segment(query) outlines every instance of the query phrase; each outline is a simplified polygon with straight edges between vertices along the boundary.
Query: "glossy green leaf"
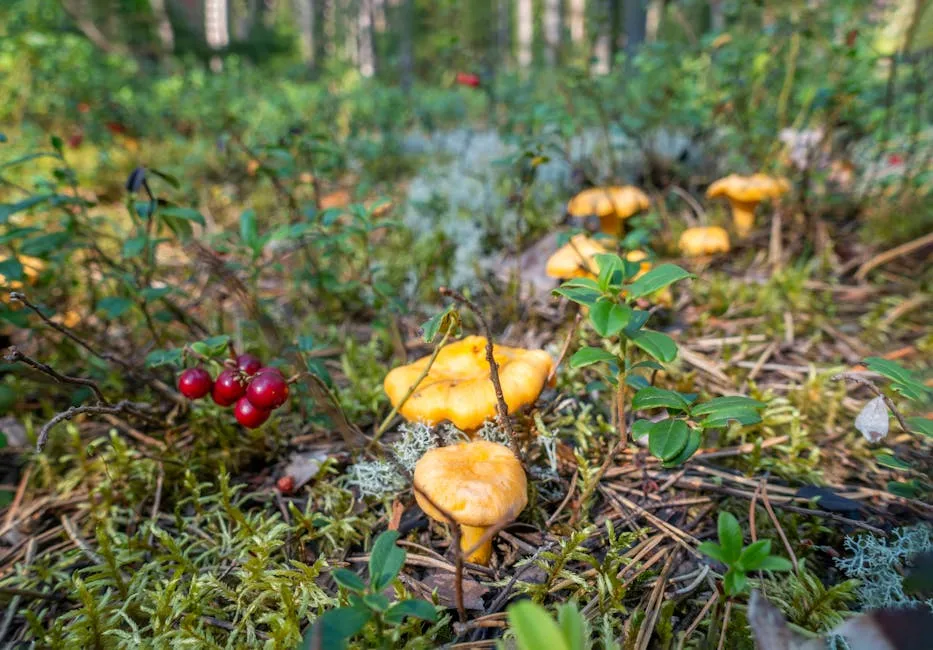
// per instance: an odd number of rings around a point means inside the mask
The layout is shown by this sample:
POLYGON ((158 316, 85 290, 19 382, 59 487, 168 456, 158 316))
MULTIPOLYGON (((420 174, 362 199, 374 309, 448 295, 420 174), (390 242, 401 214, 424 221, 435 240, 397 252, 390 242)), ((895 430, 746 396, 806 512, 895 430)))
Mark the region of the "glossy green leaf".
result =
POLYGON ((658 388, 653 386, 648 386, 639 390, 635 394, 632 401, 632 408, 638 410, 642 409, 663 408, 673 409, 684 411, 689 407, 689 403, 682 394, 676 391, 658 388))
POLYGON ((582 367, 596 363, 602 362, 617 361, 617 356, 601 348, 589 347, 584 347, 577 351, 571 358, 569 362, 571 368, 577 368, 582 367))
POLYGON ((765 403, 743 396, 726 396, 714 398, 696 406, 691 409, 691 414, 695 416, 706 415, 734 409, 760 409, 766 407, 765 403))
POLYGON ((389 608, 384 617, 389 623, 400 624, 408 617, 413 617, 430 622, 434 622, 437 617, 437 612, 435 606, 425 600, 413 599, 401 601, 396 603, 389 608))
POLYGON ((256 213, 254 209, 250 208, 242 212, 239 219, 240 237, 244 244, 255 252, 260 248, 256 213))
POLYGON ((583 617, 575 602, 561 604, 558 608, 557 613, 557 620, 563 634, 563 638, 567 644, 568 650, 586 650, 587 645, 586 630, 586 625, 583 617))
POLYGON ((909 399, 920 401, 925 401, 930 399, 932 391, 910 371, 896 363, 879 357, 870 357, 864 360, 867 368, 884 376, 892 381, 891 388, 909 399))
POLYGON ((631 428, 632 438, 640 438, 650 433, 651 427, 655 424, 652 421, 644 419, 634 420, 631 428))
POLYGON ((882 466, 890 469, 899 470, 906 470, 910 469, 910 465, 888 453, 878 453, 875 458, 877 463, 882 466))
POLYGON ((366 589, 366 584, 358 575, 344 568, 336 568, 331 574, 337 584, 352 591, 361 592, 366 589))
POLYGON ((663 467, 668 468, 676 467, 681 465, 691 458, 697 451, 702 443, 703 435, 701 431, 691 427, 687 443, 682 451, 676 457, 666 460, 662 464, 663 467))
POLYGON ((718 538, 727 564, 732 565, 737 561, 740 556, 742 549, 744 536, 740 525, 737 519, 730 513, 726 511, 720 511, 717 524, 718 538))
POLYGON ((527 600, 523 600, 511 605, 507 611, 510 625, 515 635, 517 645, 520 650, 570 650, 559 626, 544 608, 527 600))
POLYGON ((602 297, 590 308, 589 319, 597 333, 603 337, 609 337, 615 335, 628 324, 632 311, 628 305, 615 303, 602 297))
POLYGON ((365 605, 374 611, 383 612, 389 608, 390 602, 387 596, 381 593, 370 593, 362 597, 362 600, 365 605))
POLYGON ((19 260, 15 257, 10 257, 0 262, 0 273, 3 277, 4 283, 8 284, 9 282, 16 281, 22 281, 25 276, 25 271, 23 266, 19 260))
POLYGON ((652 454, 663 460, 668 460, 674 458, 680 454, 687 444, 689 436, 689 428, 684 420, 676 419, 666 419, 653 424, 649 432, 649 449, 652 454))
POLYGON ((907 418, 907 422, 912 431, 922 434, 929 437, 933 437, 933 419, 917 416, 913 417, 907 418))
POLYGON ((115 296, 109 296, 102 299, 98 302, 98 308, 110 319, 118 318, 124 314, 132 308, 133 302, 126 298, 115 296))
POLYGON ((648 330, 641 330, 629 338, 640 348, 659 361, 666 363, 672 362, 677 357, 677 344, 668 336, 659 332, 648 330))
POLYGON ((342 607, 325 612, 314 624, 309 634, 318 634, 320 639, 320 647, 328 650, 344 648, 347 640, 357 634, 372 617, 372 612, 367 609, 352 607, 342 607))
POLYGON ((677 265, 666 263, 653 268, 626 287, 627 295, 633 298, 645 297, 677 281, 695 276, 677 265))
POLYGON ((714 413, 702 421, 699 425, 706 429, 726 427, 732 421, 738 421, 742 426, 747 426, 761 422, 761 417, 757 411, 742 408, 714 413))
POLYGON ((714 542, 703 542, 696 548, 699 552, 712 558, 724 564, 728 564, 728 559, 720 545, 714 542))
POLYGON ((746 571, 756 570, 762 561, 770 555, 771 549, 771 540, 763 539, 750 544, 743 549, 738 560, 737 566, 746 571))
POLYGON ((748 582, 747 575, 743 572, 735 570, 729 570, 723 579, 723 584, 726 594, 732 596, 741 594, 745 591, 748 582))
POLYGON ((439 334, 449 333, 452 337, 460 334, 461 328, 461 319, 459 311, 453 306, 449 307, 422 324, 423 339, 429 343, 434 341, 439 334))
POLYGON ((406 555, 404 550, 395 544, 399 536, 398 531, 385 531, 378 536, 374 542, 369 561, 370 575, 370 584, 373 591, 380 592, 392 583, 404 564, 406 555))
POLYGON ((754 570, 765 571, 789 571, 793 569, 793 565, 788 559, 778 556, 770 555, 760 560, 754 570))
POLYGON ((602 296, 600 291, 578 286, 562 287, 554 290, 554 294, 563 296, 576 303, 589 306, 593 304, 602 296))

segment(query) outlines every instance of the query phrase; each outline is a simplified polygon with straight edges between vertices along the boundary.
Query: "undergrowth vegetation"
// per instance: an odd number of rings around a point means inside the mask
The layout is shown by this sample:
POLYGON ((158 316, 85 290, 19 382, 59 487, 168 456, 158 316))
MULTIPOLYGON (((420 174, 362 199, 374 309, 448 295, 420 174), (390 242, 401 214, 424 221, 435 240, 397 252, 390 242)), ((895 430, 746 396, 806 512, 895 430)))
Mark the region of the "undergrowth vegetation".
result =
POLYGON ((921 30, 892 50, 881 43, 883 13, 850 0, 832 3, 733 3, 727 28, 684 36, 673 9, 663 16, 661 37, 597 75, 582 56, 550 69, 504 70, 481 83, 452 85, 450 71, 427 69, 412 87, 338 68, 311 80, 283 51, 263 62, 230 50, 219 74, 195 58, 160 67, 144 58, 101 53, 83 34, 54 31, 68 17, 18 1, 0 13, 0 84, 9 99, 0 108, 0 315, 6 352, 0 382, 2 553, 0 640, 51 648, 335 648, 339 647, 754 648, 752 594, 763 593, 793 629, 844 647, 840 626, 862 611, 909 604, 933 609, 930 598, 932 271, 923 257, 933 242, 929 43, 921 30), (474 469, 451 470, 448 486, 422 484, 423 460, 450 446, 468 456, 481 440, 512 450, 521 472, 507 481, 505 469, 474 478, 515 488, 506 506, 484 492, 477 509, 496 513, 489 522, 440 492, 474 469), (787 185, 767 197, 747 238, 735 234, 735 205, 703 196, 719 176, 760 172, 787 185), (631 185, 645 198, 635 210, 573 207, 582 190, 631 185), (728 229, 725 249, 692 256, 682 238, 707 225, 728 229), (177 391, 179 374, 195 367, 207 372, 203 391, 177 391), (551 273, 550 256, 560 249, 574 261, 565 275, 551 273), (279 394, 273 407, 256 395, 268 371, 279 394), (215 394, 220 372, 232 378, 229 401, 215 394), (242 365, 247 352, 262 369, 242 365))

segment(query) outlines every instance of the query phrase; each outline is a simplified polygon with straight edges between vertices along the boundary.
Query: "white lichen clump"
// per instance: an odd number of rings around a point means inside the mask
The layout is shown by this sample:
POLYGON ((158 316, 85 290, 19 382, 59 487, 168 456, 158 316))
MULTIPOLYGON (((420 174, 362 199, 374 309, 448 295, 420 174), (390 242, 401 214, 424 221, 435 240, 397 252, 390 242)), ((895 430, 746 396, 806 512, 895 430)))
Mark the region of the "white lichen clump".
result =
POLYGON ((919 553, 933 551, 933 526, 919 525, 914 527, 896 529, 888 539, 867 535, 845 538, 845 546, 851 557, 837 558, 836 563, 849 577, 860 580, 859 597, 862 606, 867 610, 914 605, 924 602, 933 609, 933 598, 923 601, 913 598, 904 592, 902 575, 898 569, 907 565, 911 558, 919 553))

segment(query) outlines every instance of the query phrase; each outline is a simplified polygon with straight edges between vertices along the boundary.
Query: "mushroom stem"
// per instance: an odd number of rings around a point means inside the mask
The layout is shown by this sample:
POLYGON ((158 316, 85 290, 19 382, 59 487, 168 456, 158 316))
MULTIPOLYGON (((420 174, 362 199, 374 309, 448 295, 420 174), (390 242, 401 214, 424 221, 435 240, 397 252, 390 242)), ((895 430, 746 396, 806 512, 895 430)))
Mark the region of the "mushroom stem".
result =
POLYGON ((747 202, 730 200, 733 214, 733 218, 737 234, 743 238, 749 235, 754 224, 754 212, 758 202, 747 202))
MULTIPOLYGON (((488 528, 475 526, 461 525, 461 532, 460 547, 465 554, 478 544, 488 528)), ((466 555, 465 559, 470 562, 486 566, 490 559, 492 551, 492 541, 491 537, 484 542, 474 551, 466 555)))
POLYGON ((615 237, 619 236, 620 219, 614 214, 609 214, 604 216, 600 216, 600 230, 604 233, 615 237))

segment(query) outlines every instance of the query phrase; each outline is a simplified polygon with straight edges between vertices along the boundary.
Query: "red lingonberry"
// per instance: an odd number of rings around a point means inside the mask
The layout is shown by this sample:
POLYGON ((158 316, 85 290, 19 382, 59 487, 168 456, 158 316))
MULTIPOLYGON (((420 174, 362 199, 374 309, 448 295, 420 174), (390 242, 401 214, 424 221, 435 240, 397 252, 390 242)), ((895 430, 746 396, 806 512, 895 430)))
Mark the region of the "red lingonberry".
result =
POLYGON ((269 410, 263 409, 256 406, 246 397, 241 397, 236 403, 234 410, 235 417, 240 424, 247 428, 252 429, 257 428, 265 422, 270 417, 271 413, 269 410))
POLYGON ((213 382, 209 373, 201 367, 190 368, 181 373, 178 380, 178 390, 186 397, 193 400, 202 398, 211 391, 213 382))
POLYGON ((268 373, 275 374, 279 376, 285 378, 282 372, 279 368, 270 366, 265 366, 258 370, 255 374, 259 375, 268 373))
POLYGON ((295 488, 295 479, 290 475, 286 475, 277 480, 276 486, 283 495, 289 495, 293 493, 295 488))
POLYGON ((270 410, 280 407, 288 399, 289 389, 287 383, 281 374, 274 372, 260 372, 250 383, 246 392, 247 397, 251 403, 260 408, 270 410))
POLYGON ((233 404, 244 395, 246 388, 241 379, 238 371, 227 369, 219 374, 214 384, 212 394, 213 400, 218 404, 222 406, 229 406, 233 404))
POLYGON ((248 375, 255 375, 262 367, 262 361, 257 357, 247 353, 237 355, 236 362, 238 368, 248 375))

